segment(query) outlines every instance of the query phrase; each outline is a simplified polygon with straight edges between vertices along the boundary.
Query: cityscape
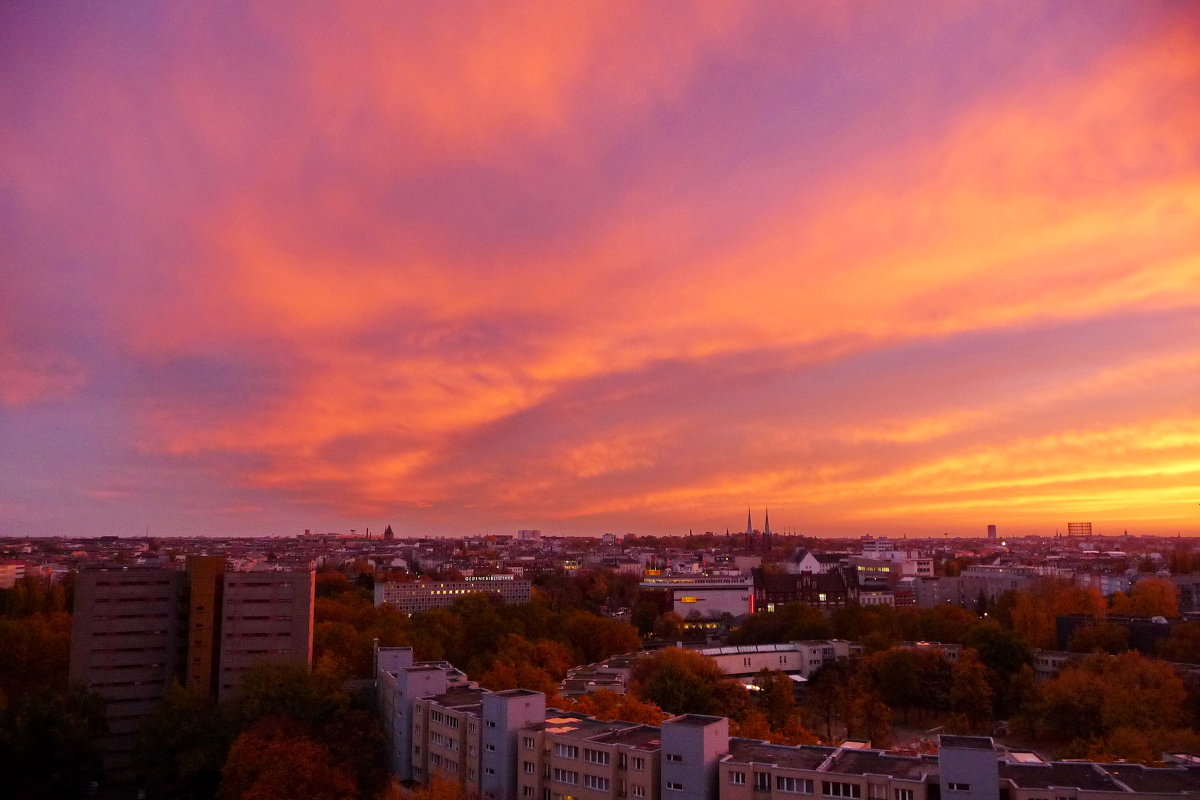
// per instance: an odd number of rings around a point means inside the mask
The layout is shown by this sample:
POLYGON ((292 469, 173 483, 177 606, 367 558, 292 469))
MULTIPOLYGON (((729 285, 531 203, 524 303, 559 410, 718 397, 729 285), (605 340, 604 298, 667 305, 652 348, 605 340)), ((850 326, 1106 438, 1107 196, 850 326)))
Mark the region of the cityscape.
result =
POLYGON ((946 0, 921 5, 860 0, 478 0, 297 3, 7 0, 0 16, 0 800, 1200 800, 1200 3, 1186 0, 946 0))

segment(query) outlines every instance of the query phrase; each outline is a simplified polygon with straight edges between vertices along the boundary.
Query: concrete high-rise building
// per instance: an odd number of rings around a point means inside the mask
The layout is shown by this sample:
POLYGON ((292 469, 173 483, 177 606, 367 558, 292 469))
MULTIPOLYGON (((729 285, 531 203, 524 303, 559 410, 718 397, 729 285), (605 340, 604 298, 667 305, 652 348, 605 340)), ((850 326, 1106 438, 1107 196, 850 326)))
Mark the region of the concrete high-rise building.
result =
POLYGON ((109 776, 124 776, 132 769, 137 738, 142 721, 155 710, 172 681, 180 678, 186 650, 185 575, 184 571, 143 568, 83 570, 77 575, 70 651, 69 678, 72 684, 82 685, 104 698, 108 732, 99 742, 109 776))
POLYGON ((307 666, 312 663, 312 637, 315 582, 313 572, 261 572, 224 572, 221 589, 219 673, 216 685, 218 699, 225 700, 237 692, 244 672, 254 664, 265 661, 292 662, 307 666))
POLYGON ((222 557, 190 557, 186 569, 116 568, 83 569, 77 577, 72 629, 69 675, 72 683, 80 684, 105 698, 108 733, 100 743, 110 777, 129 777, 137 735, 144 718, 152 713, 172 682, 193 686, 224 700, 235 692, 244 670, 257 661, 287 660, 310 665, 312 648, 314 572, 226 572, 222 557))
POLYGON ((987 527, 987 538, 990 540, 995 540, 997 537, 997 525, 993 524, 989 524, 987 527))
POLYGON ((1069 522, 1067 525, 1068 536, 1081 536, 1088 537, 1092 536, 1092 522, 1069 522))

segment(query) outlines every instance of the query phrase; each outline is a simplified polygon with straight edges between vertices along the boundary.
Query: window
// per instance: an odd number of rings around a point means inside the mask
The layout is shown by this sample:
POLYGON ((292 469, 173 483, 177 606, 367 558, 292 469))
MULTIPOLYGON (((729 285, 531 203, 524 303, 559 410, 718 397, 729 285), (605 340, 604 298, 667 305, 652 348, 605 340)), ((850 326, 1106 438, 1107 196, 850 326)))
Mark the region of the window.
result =
POLYGON ((579 776, 578 772, 571 771, 555 768, 553 771, 553 779, 557 782, 573 785, 577 785, 579 780, 579 776))
POLYGON ((970 792, 970 784, 958 782, 950 782, 946 785, 949 791, 957 791, 970 792))
POLYGON ((683 789, 683 784, 676 782, 668 782, 665 787, 669 790, 682 791, 683 789))
POLYGON ((525 774, 535 774, 535 763, 526 760, 523 764, 523 770, 525 774))
POLYGON ((535 791, 534 787, 528 786, 524 786, 522 789, 522 797, 532 797, 535 795, 535 791))
POLYGON ((639 771, 644 770, 645 766, 645 759, 642 757, 638 757, 636 756, 631 758, 632 764, 632 769, 639 771))
POLYGON ((536 740, 532 737, 527 736, 523 738, 523 746, 527 749, 536 749, 536 740))
POLYGON ((644 798, 646 793, 645 792, 645 787, 640 785, 632 784, 630 786, 630 790, 632 797, 639 798, 644 798))
POLYGON ((495 745, 491 744, 486 744, 485 743, 484 748, 487 752, 495 752, 496 750, 495 745))
POLYGON ((751 664, 751 659, 752 658, 747 657, 743 658, 743 665, 746 666, 750 666, 751 664))
POLYGON ((746 782, 746 772, 732 771, 729 773, 730 783, 734 785, 744 785, 746 782))
POLYGON ((495 775, 495 769, 490 767, 488 767, 484 769, 484 773, 488 775, 495 775))
POLYGON ((600 751, 584 748, 584 760, 594 764, 606 765, 610 765, 610 753, 606 751, 600 751))
POLYGON ((579 756, 578 747, 572 745, 556 744, 555 747, 555 755, 564 758, 575 759, 579 756))
POLYGON ((682 755, 672 753, 668 753, 665 757, 668 762, 674 762, 679 763, 683 761, 682 755))
POLYGON ((584 785, 588 788, 607 792, 610 788, 610 780, 603 777, 585 774, 584 779, 584 785))
POLYGON ((894 789, 894 800, 914 800, 914 792, 910 789, 894 789))
POLYGON ((813 780, 792 777, 776 776, 776 789, 782 792, 808 794, 813 794, 813 780))
POLYGON ((861 787, 857 784, 841 782, 822 781, 822 792, 826 797, 849 798, 861 798, 861 787))
POLYGON ((770 791, 770 776, 768 773, 754 772, 754 788, 759 791, 770 791))

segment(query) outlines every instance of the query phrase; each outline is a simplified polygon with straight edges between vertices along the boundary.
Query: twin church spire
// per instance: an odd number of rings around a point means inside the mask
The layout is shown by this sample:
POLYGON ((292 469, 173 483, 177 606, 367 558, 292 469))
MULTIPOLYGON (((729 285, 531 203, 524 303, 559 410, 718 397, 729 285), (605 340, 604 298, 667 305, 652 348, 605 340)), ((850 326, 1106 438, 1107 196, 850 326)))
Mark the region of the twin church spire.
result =
MULTIPOLYGON (((762 551, 767 554, 770 550, 770 542, 771 532, 769 520, 769 509, 765 509, 764 526, 762 533, 762 551)), ((753 527, 751 509, 748 508, 747 516, 746 539, 748 548, 753 549, 752 544, 755 531, 753 527)))

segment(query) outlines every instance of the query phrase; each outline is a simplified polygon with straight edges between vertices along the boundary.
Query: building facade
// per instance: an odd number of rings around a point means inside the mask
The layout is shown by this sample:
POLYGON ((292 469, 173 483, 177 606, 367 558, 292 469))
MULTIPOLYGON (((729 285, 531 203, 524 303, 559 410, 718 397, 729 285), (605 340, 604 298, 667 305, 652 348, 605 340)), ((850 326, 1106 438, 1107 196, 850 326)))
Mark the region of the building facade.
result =
POLYGON ((224 700, 235 692, 245 669, 257 661, 283 659, 311 665, 314 572, 226 572, 224 558, 190 558, 186 569, 104 568, 83 570, 78 574, 72 625, 69 679, 105 698, 108 733, 100 742, 108 773, 120 778, 129 776, 138 730, 173 682, 193 686, 224 700))
POLYGON ((530 603, 532 595, 532 581, 508 576, 490 576, 486 579, 454 581, 431 581, 387 582, 375 584, 374 601, 377 606, 388 604, 408 614, 412 614, 439 608, 446 608, 465 596, 475 593, 485 593, 497 596, 506 604, 530 603))

